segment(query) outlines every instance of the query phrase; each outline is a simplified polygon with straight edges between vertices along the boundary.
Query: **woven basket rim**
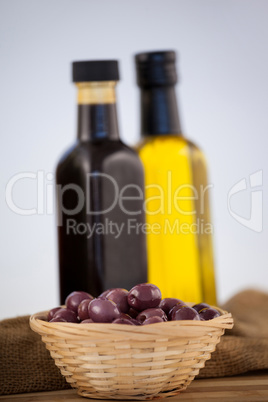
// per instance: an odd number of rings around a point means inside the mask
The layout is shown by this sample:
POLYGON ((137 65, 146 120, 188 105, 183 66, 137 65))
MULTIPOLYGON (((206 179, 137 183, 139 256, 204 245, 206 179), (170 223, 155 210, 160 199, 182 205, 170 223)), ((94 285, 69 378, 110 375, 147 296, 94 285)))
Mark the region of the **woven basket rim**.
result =
MULTIPOLYGON (((189 320, 167 321, 168 322, 149 324, 151 325, 137 326, 108 323, 84 323, 86 324, 63 322, 56 322, 52 323, 45 321, 48 311, 39 312, 30 316, 30 325, 32 329, 40 334, 58 332, 58 331, 81 336, 95 333, 102 334, 122 336, 131 334, 140 335, 166 334, 170 332, 170 336, 173 331, 177 333, 179 328, 183 332, 184 328, 187 332, 191 329, 201 330, 206 328, 212 330, 217 328, 230 329, 234 326, 232 314, 217 307, 216 308, 221 314, 220 316, 210 320, 205 321, 189 320)), ((194 332, 192 336, 195 336, 194 332)))

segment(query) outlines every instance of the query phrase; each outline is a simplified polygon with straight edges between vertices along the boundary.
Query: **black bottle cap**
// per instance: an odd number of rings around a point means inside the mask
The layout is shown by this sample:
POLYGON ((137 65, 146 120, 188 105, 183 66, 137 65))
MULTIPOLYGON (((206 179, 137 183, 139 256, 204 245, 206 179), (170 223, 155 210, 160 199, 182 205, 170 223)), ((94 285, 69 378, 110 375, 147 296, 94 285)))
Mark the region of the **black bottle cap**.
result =
POLYGON ((105 81, 119 81, 119 76, 118 61, 114 60, 101 60, 99 61, 77 61, 72 63, 72 74, 73 82, 84 82, 105 81))
POLYGON ((137 77, 137 84, 141 87, 172 85, 176 84, 177 80, 176 65, 175 66, 176 58, 176 53, 173 51, 156 51, 152 52, 140 53, 135 56, 137 77))

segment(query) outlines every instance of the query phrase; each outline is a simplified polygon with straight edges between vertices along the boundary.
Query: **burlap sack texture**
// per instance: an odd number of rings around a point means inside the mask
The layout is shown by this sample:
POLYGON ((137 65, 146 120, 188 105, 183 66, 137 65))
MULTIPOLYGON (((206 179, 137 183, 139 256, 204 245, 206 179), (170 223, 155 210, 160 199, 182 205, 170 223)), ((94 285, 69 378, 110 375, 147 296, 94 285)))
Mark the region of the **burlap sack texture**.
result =
POLYGON ((211 358, 200 372, 199 378, 210 377, 218 377, 229 376, 243 373, 254 370, 264 369, 268 369, 268 294, 254 290, 246 290, 236 295, 221 307, 224 309, 231 312, 233 316, 235 325, 232 330, 226 330, 225 334, 222 338, 211 358))
POLYGON ((31 330, 29 324, 29 316, 19 317, 5 320, 0 323, 0 394, 9 394, 42 391, 60 390, 70 388, 54 362, 39 335, 31 330))
MULTIPOLYGON (((227 331, 211 358, 200 372, 199 377, 216 377, 240 374, 248 371, 268 368, 268 294, 252 290, 248 290, 238 294, 222 307, 226 310, 232 312, 235 322, 235 326, 231 331, 227 331)), ((5 320, 0 323, 0 394, 10 394, 39 391, 63 390, 70 387, 60 373, 41 340, 40 336, 32 331, 29 326, 29 316, 5 320)))

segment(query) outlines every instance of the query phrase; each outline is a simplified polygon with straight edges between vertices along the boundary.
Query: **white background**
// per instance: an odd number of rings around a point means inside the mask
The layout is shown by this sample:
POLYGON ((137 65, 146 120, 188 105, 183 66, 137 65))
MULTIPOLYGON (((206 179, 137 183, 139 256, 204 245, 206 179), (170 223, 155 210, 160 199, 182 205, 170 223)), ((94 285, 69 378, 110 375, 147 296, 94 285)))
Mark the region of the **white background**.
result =
MULTIPOLYGON (((211 195, 215 234, 215 258, 219 301, 223 302, 241 289, 252 287, 268 290, 267 255, 267 184, 268 160, 267 155, 268 117, 268 0, 139 0, 133 1, 109 0, 0 0, 0 129, 1 137, 0 158, 1 186, 0 209, 1 213, 0 318, 32 313, 58 305, 57 242, 55 216, 46 214, 27 216, 16 215, 5 203, 5 187, 12 176, 18 173, 44 171, 45 177, 44 190, 52 190, 51 182, 45 175, 53 172, 60 155, 74 141, 76 133, 76 93, 71 81, 71 61, 83 59, 119 59, 122 80, 118 87, 119 118, 122 140, 133 145, 139 139, 139 122, 138 91, 135 85, 134 54, 139 51, 173 49, 177 51, 180 82, 177 88, 181 116, 185 135, 200 145, 207 155, 210 169, 210 181, 214 186, 211 195), (227 207, 227 195, 233 184, 259 170, 263 170, 263 232, 257 233, 239 224, 229 213, 227 207)), ((37 196, 36 181, 28 179, 17 182, 13 193, 14 201, 22 208, 36 208, 37 196)), ((250 190, 233 197, 232 208, 240 215, 250 217, 250 190)))

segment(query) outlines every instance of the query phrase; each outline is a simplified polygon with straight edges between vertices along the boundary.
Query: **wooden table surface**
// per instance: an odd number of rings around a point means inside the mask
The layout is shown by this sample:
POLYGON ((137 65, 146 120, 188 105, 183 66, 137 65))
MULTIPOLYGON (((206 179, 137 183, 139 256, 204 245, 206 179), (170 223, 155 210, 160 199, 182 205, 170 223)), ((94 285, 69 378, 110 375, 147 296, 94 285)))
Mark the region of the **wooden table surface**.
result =
MULTIPOLYGON (((251 401, 249 402, 262 401, 268 402, 268 370, 265 370, 240 376, 212 379, 195 379, 186 390, 179 395, 174 397, 167 398, 166 401, 171 402, 210 402, 214 401, 221 402, 225 401, 244 402, 251 401)), ((77 395, 75 390, 64 390, 66 391, 43 392, 24 394, 18 394, 7 396, 0 396, 0 401, 15 402, 56 402, 63 401, 82 402, 88 400, 77 395)), ((111 400, 102 400, 106 402, 111 402, 111 400)))

